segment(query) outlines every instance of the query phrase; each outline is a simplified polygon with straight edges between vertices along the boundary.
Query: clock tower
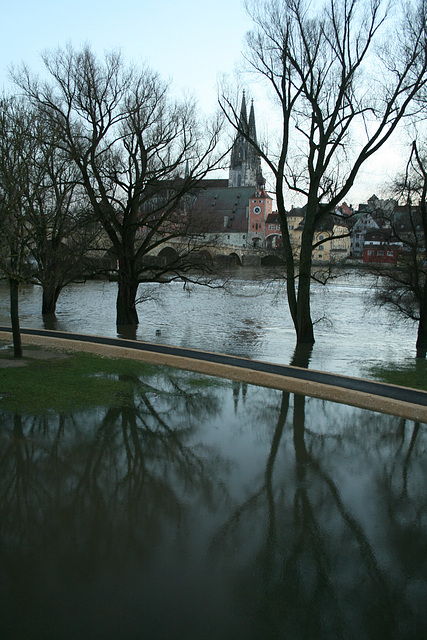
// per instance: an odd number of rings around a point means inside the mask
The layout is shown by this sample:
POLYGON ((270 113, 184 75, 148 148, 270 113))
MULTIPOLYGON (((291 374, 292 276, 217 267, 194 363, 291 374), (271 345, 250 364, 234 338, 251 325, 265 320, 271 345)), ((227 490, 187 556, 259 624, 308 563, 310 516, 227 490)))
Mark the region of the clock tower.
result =
POLYGON ((265 185, 261 174, 258 179, 258 183, 254 192, 249 201, 248 230, 248 245, 255 247, 265 247, 266 225, 267 216, 272 213, 272 199, 265 190, 265 185))

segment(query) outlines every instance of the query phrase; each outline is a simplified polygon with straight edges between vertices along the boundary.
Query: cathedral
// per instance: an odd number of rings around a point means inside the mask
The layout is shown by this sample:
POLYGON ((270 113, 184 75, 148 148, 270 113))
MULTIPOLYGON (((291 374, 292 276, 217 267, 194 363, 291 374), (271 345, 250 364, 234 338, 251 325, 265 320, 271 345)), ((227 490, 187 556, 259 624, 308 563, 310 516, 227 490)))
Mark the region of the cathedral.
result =
POLYGON ((235 138, 232 149, 228 180, 214 180, 206 181, 206 186, 197 196, 197 206, 206 218, 209 225, 209 233, 213 233, 220 244, 238 247, 276 247, 280 232, 272 214, 272 199, 265 190, 265 183, 261 169, 261 159, 255 148, 245 137, 245 133, 253 140, 257 141, 254 106, 252 100, 248 119, 245 93, 243 95, 239 123, 239 130, 235 138))
POLYGON ((252 100, 249 118, 249 121, 247 117, 247 113, 245 93, 243 93, 241 109, 239 121, 239 132, 235 139, 232 150, 228 185, 230 188, 235 187, 254 186, 263 182, 260 157, 256 150, 248 141, 244 134, 245 134, 252 140, 257 141, 254 108, 252 100))

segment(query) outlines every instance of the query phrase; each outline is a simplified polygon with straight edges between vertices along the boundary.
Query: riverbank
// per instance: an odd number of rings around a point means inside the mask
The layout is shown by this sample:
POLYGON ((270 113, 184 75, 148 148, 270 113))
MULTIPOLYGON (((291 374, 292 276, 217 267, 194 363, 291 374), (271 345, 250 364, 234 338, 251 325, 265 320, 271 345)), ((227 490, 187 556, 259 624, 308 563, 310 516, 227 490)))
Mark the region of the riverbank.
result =
MULTIPOLYGON (((22 335, 23 343, 74 351, 84 351, 100 355, 134 359, 153 364, 170 366, 203 374, 276 389, 323 399, 419 421, 427 422, 427 393, 400 387, 289 366, 283 366, 213 353, 102 337, 79 335, 68 335, 62 332, 28 330, 24 329, 22 335)), ((11 335, 5 326, 0 328, 3 339, 11 339, 11 335)))

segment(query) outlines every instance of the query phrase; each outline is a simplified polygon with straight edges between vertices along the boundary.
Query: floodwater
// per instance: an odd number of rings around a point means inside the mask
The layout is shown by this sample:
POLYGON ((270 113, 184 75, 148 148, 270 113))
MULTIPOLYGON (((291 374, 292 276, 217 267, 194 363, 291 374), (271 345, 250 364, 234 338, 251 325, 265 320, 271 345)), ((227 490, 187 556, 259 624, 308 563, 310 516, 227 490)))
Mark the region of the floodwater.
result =
POLYGON ((0 414, 0 638, 10 639, 194 639, 314 639, 421 639, 427 633, 427 492, 426 425, 297 395, 170 370, 136 380, 125 406, 71 414, 37 416, 0 414))
MULTIPOLYGON (((0 411, 0 638, 33 640, 152 639, 250 640, 419 639, 427 636, 427 429, 425 424, 288 393, 164 368, 135 379, 132 390, 113 408, 38 416, 0 411)), ((153 297, 139 308, 140 322, 134 338, 222 352, 288 364, 294 352, 294 336, 282 292, 241 269, 225 289, 184 289, 178 284, 146 288, 153 297)), ((354 375, 368 375, 372 363, 402 363, 414 356, 415 328, 400 323, 383 311, 367 312, 370 283, 351 273, 325 288, 313 287, 313 316, 326 319, 318 326, 310 367, 354 375)), ((93 282, 67 288, 59 298, 56 329, 117 336, 114 311, 116 284, 93 282)), ((40 290, 25 286, 21 292, 21 324, 28 327, 43 327, 40 290)), ((8 299, 6 288, 0 293, 0 322, 8 325, 8 299)))
MULTIPOLYGON (((272 284, 268 270, 261 272, 262 280, 258 279, 259 271, 247 268, 233 270, 232 276, 223 288, 215 289, 197 286, 183 288, 182 283, 140 286, 139 296, 148 298, 138 306, 140 323, 131 337, 141 340, 224 353, 284 364, 291 363, 295 346, 295 335, 287 306, 284 284, 272 284)), ((316 322, 315 331, 316 340, 310 362, 310 368, 348 375, 369 377, 369 367, 380 364, 402 364, 415 357, 416 327, 397 318, 384 309, 373 308, 371 302, 372 280, 356 271, 338 277, 325 287, 319 284, 312 284, 312 315, 316 322)), ((20 297, 21 327, 54 328, 59 330, 116 337, 115 307, 117 287, 115 283, 97 281, 72 285, 63 290, 58 300, 56 321, 46 325, 41 315, 41 290, 37 287, 22 287, 20 297)), ((10 324, 8 292, 6 284, 0 284, 0 324, 10 324)), ((119 336, 129 337, 127 332, 119 329, 119 336)))

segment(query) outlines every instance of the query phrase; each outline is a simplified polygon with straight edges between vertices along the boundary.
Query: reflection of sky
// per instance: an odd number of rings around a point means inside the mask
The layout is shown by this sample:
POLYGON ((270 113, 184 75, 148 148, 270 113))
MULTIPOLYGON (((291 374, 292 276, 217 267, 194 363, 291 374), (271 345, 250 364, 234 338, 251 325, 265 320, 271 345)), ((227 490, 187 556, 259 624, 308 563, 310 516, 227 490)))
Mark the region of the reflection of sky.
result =
POLYGON ((301 400, 274 390, 213 380, 198 387, 195 375, 165 370, 165 375, 152 376, 134 390, 135 410, 129 407, 42 418, 1 416, 2 464, 0 468, 0 637, 29 621, 31 629, 14 637, 35 637, 40 629, 50 637, 62 637, 64 620, 70 637, 93 638, 95 624, 99 637, 135 638, 135 629, 144 627, 146 637, 243 638, 258 628, 260 637, 274 637, 275 625, 292 633, 293 640, 307 636, 304 625, 315 625, 317 638, 339 637, 339 629, 350 628, 356 637, 378 637, 388 637, 389 625, 406 626, 410 637, 422 637, 427 618, 420 604, 427 595, 427 583, 421 555, 427 540, 426 522, 418 516, 425 511, 427 426, 417 428, 412 422, 314 399, 301 400))

